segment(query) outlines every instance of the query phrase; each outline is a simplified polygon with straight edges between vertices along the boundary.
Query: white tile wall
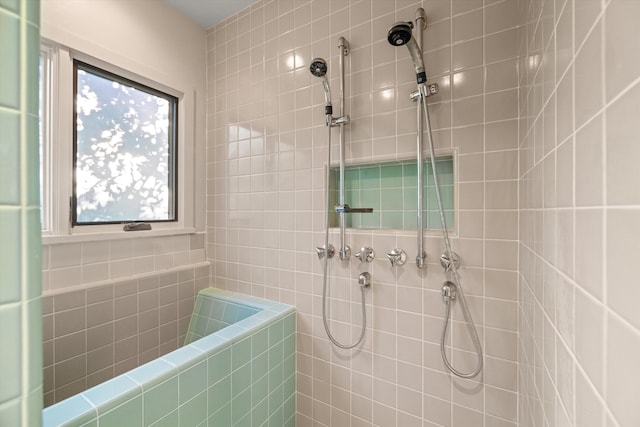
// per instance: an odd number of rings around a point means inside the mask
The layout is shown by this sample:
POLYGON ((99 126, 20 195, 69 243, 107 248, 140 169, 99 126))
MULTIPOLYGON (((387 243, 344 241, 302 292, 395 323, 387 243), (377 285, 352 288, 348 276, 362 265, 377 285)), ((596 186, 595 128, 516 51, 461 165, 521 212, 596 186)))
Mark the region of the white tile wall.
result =
MULTIPOLYGON (((298 426, 484 426, 514 426, 517 420, 517 392, 518 132, 518 11, 513 1, 453 0, 361 0, 339 1, 301 0, 262 0, 208 31, 207 204, 207 257, 213 264, 212 285, 293 304, 298 309, 298 426), (392 48, 386 41, 387 30, 395 21, 412 19, 418 6, 425 7, 429 25, 424 35, 426 68, 431 81, 440 83, 441 93, 429 100, 436 145, 441 151, 459 154, 461 182, 458 187, 459 227, 454 233, 453 247, 464 258, 461 276, 486 354, 483 377, 465 381, 452 378, 441 362, 438 345, 444 308, 439 291, 444 278, 439 264, 430 263, 426 272, 418 272, 413 262, 393 271, 383 255, 395 247, 405 248, 411 261, 415 256, 415 235, 397 231, 348 231, 348 243, 356 250, 364 244, 373 246, 379 257, 372 265, 332 262, 330 314, 334 334, 342 341, 354 340, 360 329, 358 272, 369 270, 375 282, 367 295, 367 339, 358 351, 339 351, 328 342, 321 320, 322 269, 313 249, 323 244, 323 190, 327 143, 321 83, 307 71, 312 57, 326 57, 336 106, 338 98, 338 37, 345 36, 352 46, 347 60, 346 111, 353 118, 346 130, 347 162, 375 161, 415 157, 415 106, 406 98, 415 87, 411 61, 405 48, 392 48)), ((462 369, 470 369, 474 359, 460 312, 456 305, 452 330, 453 362, 462 369)), ((431 234, 425 239, 431 262, 444 250, 440 236, 431 234)), ((337 154, 337 135, 334 131, 332 151, 337 154)), ((337 235, 332 232, 331 241, 337 246, 337 235)))
POLYGON ((519 39, 520 63, 520 255, 519 421, 521 426, 640 426, 640 412, 633 402, 640 390, 634 374, 640 355, 640 317, 635 302, 639 298, 633 266, 640 252, 637 242, 640 232, 637 163, 640 159, 638 116, 640 109, 640 69, 635 51, 640 33, 634 15, 640 12, 640 2, 632 0, 520 0, 519 15, 523 24, 519 39))
POLYGON ((43 290, 44 294, 68 291, 72 287, 95 284, 129 276, 140 275, 198 263, 205 261, 204 233, 200 234, 169 236, 114 240, 90 241, 77 243, 48 244, 43 246, 42 264, 43 290))

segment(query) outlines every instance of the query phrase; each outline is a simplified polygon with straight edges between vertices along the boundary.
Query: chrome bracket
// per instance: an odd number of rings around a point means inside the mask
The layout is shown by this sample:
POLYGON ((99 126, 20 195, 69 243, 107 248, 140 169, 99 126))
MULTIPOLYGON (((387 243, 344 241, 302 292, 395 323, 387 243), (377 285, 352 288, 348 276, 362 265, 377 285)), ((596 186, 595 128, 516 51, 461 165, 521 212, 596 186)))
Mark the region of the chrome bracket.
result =
POLYGON ((425 252, 424 252, 420 255, 419 253, 416 257, 416 266, 420 269, 424 268, 426 264, 427 257, 427 253, 425 252))
POLYGON ((343 37, 339 37, 338 42, 338 48, 342 48, 344 53, 344 56, 348 56, 350 50, 350 46, 347 40, 343 37))
POLYGON ((412 102, 415 102, 422 97, 420 96, 429 97, 435 95, 439 93, 439 85, 436 83, 432 83, 434 84, 420 86, 424 89, 419 89, 414 91, 410 93, 409 97, 412 102))
POLYGON ((456 296, 456 284, 450 281, 447 281, 443 284, 441 292, 443 297, 443 302, 447 303, 454 300, 456 296))
POLYGON ((344 261, 349 259, 351 256, 351 248, 347 245, 346 245, 339 250, 339 256, 340 260, 344 261))
POLYGON ((332 118, 330 124, 331 122, 331 127, 334 127, 343 126, 350 123, 350 116, 348 115, 343 115, 343 116, 332 118))
POLYGON ((358 277, 358 284, 362 287, 367 288, 371 286, 371 277, 370 273, 366 272, 362 272, 358 277))

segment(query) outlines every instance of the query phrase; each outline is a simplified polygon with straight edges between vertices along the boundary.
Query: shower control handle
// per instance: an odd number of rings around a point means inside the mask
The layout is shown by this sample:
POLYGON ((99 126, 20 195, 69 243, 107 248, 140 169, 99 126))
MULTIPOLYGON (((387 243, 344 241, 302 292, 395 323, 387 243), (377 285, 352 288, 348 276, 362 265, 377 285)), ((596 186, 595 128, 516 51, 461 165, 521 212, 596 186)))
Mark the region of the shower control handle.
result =
POLYGON ((407 257, 406 253, 403 249, 396 248, 391 251, 391 252, 387 253, 387 257, 390 262, 392 267, 402 266, 406 263, 407 257))
POLYGON ((359 252, 354 255, 357 258, 362 262, 366 262, 368 263, 372 262, 375 258, 375 253, 373 249, 369 247, 362 247, 359 252))

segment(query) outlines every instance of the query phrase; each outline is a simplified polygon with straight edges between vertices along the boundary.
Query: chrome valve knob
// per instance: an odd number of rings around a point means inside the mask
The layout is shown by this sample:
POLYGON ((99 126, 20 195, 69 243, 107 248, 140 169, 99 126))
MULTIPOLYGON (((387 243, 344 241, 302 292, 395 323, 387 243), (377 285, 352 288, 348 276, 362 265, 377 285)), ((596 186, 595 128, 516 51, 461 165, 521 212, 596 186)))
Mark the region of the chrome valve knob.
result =
POLYGON ((375 258, 375 253, 373 249, 369 247, 362 247, 359 252, 354 255, 357 258, 362 262, 368 262, 368 263, 372 262, 375 258))
POLYGON ((396 248, 391 251, 392 252, 387 253, 387 257, 390 262, 392 267, 403 266, 407 260, 407 256, 405 251, 401 249, 397 248, 396 248))

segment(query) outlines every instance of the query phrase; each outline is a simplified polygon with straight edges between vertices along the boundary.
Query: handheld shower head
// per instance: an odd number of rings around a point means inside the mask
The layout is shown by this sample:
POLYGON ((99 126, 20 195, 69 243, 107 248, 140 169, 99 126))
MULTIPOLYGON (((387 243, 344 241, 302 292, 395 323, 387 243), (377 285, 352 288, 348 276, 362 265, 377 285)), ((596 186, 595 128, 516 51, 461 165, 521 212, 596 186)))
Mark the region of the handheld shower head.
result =
POLYGON ((426 83, 426 76, 422 54, 422 52, 412 35, 413 23, 409 22, 396 22, 390 29, 388 33, 388 42, 394 46, 399 46, 406 45, 409 51, 415 66, 417 80, 418 84, 426 83))
POLYGON ((322 58, 314 58, 311 63, 309 69, 312 75, 323 79, 323 86, 326 106, 331 106, 331 93, 328 80, 326 76, 328 69, 326 61, 322 58))

